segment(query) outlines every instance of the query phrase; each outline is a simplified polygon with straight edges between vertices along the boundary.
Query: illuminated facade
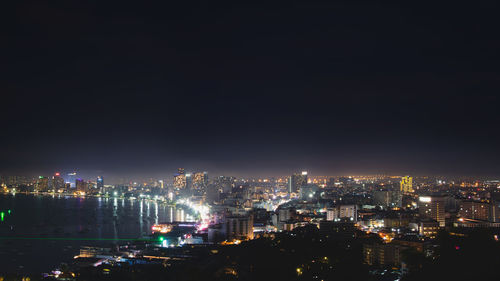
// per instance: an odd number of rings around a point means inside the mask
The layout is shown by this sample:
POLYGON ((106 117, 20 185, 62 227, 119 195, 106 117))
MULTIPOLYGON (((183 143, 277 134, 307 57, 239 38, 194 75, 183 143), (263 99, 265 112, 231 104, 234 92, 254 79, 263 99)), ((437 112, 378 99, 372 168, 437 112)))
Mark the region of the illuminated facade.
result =
POLYGON ((357 221, 357 209, 358 211, 357 205, 343 205, 336 207, 327 209, 327 215, 326 220, 329 221, 337 221, 341 219, 348 219, 355 222, 357 221))
POLYGON ((445 198, 437 196, 420 196, 418 204, 419 210, 419 214, 421 218, 426 218, 434 220, 438 222, 438 227, 445 227, 445 198))
POLYGON ((430 237, 435 237, 437 234, 440 228, 440 223, 434 220, 427 220, 429 221, 423 220, 425 221, 420 222, 419 227, 419 234, 423 236, 430 237))
POLYGON ((410 193, 414 192, 413 187, 413 178, 409 176, 406 176, 401 178, 400 187, 400 191, 404 193, 410 193))
POLYGON ((174 188, 178 190, 180 190, 186 188, 186 175, 184 169, 185 168, 179 168, 178 171, 178 173, 174 175, 173 184, 174 188))
POLYGON ((200 189, 205 188, 208 184, 208 173, 206 172, 201 172, 197 173, 194 173, 193 176, 193 188, 196 189, 200 189))

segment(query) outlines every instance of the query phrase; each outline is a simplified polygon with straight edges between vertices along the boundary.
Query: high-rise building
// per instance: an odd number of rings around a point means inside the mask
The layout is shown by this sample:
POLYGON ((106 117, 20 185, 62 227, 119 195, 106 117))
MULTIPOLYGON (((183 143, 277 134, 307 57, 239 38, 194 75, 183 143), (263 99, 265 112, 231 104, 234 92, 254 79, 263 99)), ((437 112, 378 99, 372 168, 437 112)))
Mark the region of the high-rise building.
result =
POLYGON ((400 187, 400 191, 404 193, 410 193, 414 192, 413 187, 413 178, 409 176, 405 176, 401 178, 400 187))
POLYGON ((200 172, 198 173, 194 173, 193 176, 193 188, 196 189, 204 189, 208 184, 208 173, 206 172, 200 172))
POLYGON ((253 215, 246 215, 244 216, 233 216, 225 218, 225 232, 228 240, 240 239, 241 240, 253 239, 253 215))
POLYGON ((59 189, 64 189, 65 186, 64 179, 61 177, 59 172, 56 172, 52 178, 52 189, 56 191, 61 190, 59 189))
POLYGON ((49 178, 42 176, 40 176, 37 181, 36 188, 37 191, 42 192, 47 192, 49 188, 49 178))
POLYGON ((88 186, 88 184, 83 180, 79 178, 80 179, 76 179, 75 184, 77 192, 79 192, 83 193, 87 192, 88 186))
POLYGON ((178 190, 180 190, 186 188, 186 175, 184 169, 185 168, 179 168, 178 171, 178 173, 174 175, 173 184, 174 188, 178 190))
POLYGON ((103 193, 104 193, 104 181, 102 176, 98 176, 96 182, 96 187, 98 191, 98 192, 103 193))
POLYGON ((485 202, 466 201, 462 201, 460 204, 458 215, 459 217, 471 219, 494 221, 491 217, 491 205, 485 202))
POLYGON ((302 173, 300 174, 294 174, 289 177, 288 182, 288 192, 293 193, 298 193, 300 189, 302 186, 306 186, 308 181, 308 175, 307 171, 302 171, 302 173))
POLYGON ((420 217, 422 218, 426 218, 434 220, 438 222, 440 227, 445 227, 445 198, 440 196, 419 196, 419 200, 418 204, 420 217))
POLYGON ((406 248, 393 243, 373 243, 371 244, 363 244, 363 254, 364 262, 369 265, 392 265, 399 266, 401 263, 401 251, 406 248))
POLYGON ((357 220, 357 209, 358 211, 357 205, 341 205, 336 207, 327 209, 327 215, 326 220, 329 221, 337 221, 341 219, 348 219, 348 220, 356 222, 357 220))
POLYGON ((328 208, 326 212, 326 220, 329 221, 333 221, 337 219, 338 217, 338 208, 328 208))

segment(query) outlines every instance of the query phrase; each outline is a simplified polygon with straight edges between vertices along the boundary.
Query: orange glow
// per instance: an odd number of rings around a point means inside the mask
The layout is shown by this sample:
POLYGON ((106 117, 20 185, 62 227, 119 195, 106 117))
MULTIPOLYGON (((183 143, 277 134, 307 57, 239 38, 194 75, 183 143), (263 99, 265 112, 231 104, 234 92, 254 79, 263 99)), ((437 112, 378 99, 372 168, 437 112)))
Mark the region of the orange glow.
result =
POLYGON ((166 233, 170 232, 172 229, 172 225, 164 224, 156 224, 152 226, 152 230, 153 232, 166 233))

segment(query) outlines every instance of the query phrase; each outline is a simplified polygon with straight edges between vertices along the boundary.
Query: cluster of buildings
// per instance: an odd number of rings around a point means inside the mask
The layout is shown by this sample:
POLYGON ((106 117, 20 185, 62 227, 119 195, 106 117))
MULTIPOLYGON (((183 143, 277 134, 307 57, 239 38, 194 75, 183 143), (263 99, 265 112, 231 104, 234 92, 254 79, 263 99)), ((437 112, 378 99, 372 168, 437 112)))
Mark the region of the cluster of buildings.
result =
POLYGON ((31 191, 44 192, 65 192, 101 196, 142 197, 175 202, 188 201, 195 206, 204 206, 210 210, 202 219, 205 227, 197 230, 203 239, 197 241, 201 243, 237 243, 271 233, 291 231, 304 226, 314 226, 321 231, 341 234, 347 237, 356 237, 358 232, 378 236, 379 240, 365 245, 363 251, 365 262, 371 265, 401 266, 401 252, 409 248, 432 255, 432 241, 442 229, 459 235, 473 228, 500 229, 500 182, 469 179, 451 179, 402 176, 326 177, 311 177, 307 171, 298 172, 287 177, 258 179, 241 179, 225 176, 209 177, 207 172, 188 172, 181 167, 171 178, 136 182, 131 181, 114 185, 105 185, 102 176, 92 181, 82 180, 72 173, 63 178, 58 172, 50 177, 40 177, 36 179, 1 177, 0 184, 6 190, 27 188, 31 191))

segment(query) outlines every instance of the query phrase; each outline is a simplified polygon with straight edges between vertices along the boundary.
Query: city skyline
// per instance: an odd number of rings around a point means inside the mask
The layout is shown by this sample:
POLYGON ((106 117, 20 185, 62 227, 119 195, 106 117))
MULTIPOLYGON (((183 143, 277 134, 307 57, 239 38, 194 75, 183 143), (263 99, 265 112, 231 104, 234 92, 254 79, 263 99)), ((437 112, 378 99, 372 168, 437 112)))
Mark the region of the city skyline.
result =
POLYGON ((500 75, 499 2, 490 0, 446 3, 351 1, 224 2, 212 1, 17 0, 3 3, 5 25, 1 46, 3 58, 0 75, 0 281, 117 281, 270 280, 274 281, 337 280, 389 281, 498 279, 496 270, 500 265, 500 75))

